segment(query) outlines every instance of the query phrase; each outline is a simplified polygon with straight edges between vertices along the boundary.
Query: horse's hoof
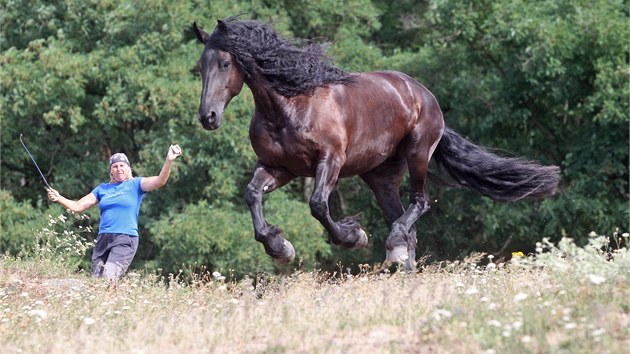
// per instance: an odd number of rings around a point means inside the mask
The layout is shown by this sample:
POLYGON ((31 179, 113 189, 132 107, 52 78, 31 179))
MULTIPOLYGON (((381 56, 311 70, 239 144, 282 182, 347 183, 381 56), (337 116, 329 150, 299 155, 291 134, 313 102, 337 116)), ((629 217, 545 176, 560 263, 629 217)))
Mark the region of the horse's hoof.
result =
POLYGON ((386 252, 386 261, 389 263, 397 263, 402 264, 406 263, 409 258, 408 251, 407 253, 407 248, 404 246, 399 246, 390 251, 388 249, 386 252))
POLYGON ((405 261, 403 268, 403 271, 407 273, 412 273, 416 268, 416 264, 415 260, 410 257, 405 261))
POLYGON ((279 256, 279 257, 274 259, 277 263, 282 264, 288 264, 292 262, 294 260, 295 256, 295 252, 294 248, 291 243, 287 240, 285 238, 283 245, 283 255, 279 256))
POLYGON ((368 244, 368 237, 364 230, 360 229, 359 230, 359 238, 355 243, 352 248, 353 249, 358 249, 365 248, 368 244))

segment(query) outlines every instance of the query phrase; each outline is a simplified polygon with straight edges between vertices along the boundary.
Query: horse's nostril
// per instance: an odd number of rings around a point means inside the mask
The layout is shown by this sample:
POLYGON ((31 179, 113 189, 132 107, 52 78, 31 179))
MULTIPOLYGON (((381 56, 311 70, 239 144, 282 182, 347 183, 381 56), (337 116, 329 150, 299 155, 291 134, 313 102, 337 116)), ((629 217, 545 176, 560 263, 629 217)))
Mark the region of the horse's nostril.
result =
POLYGON ((208 123, 212 124, 213 123, 216 121, 216 112, 212 111, 210 113, 206 115, 206 119, 208 123))

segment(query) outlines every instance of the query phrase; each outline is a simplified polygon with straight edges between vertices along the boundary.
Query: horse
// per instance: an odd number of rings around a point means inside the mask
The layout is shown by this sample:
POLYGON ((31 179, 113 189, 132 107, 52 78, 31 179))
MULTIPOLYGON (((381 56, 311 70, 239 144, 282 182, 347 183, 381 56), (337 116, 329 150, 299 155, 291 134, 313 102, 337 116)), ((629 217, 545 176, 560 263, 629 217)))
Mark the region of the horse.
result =
POLYGON ((391 71, 350 73, 334 66, 323 45, 283 37, 266 23, 232 17, 217 21, 215 28, 210 34, 193 22, 192 27, 196 37, 204 46, 197 64, 202 80, 201 97, 197 117, 203 128, 210 131, 220 128, 224 111, 233 97, 239 94, 244 84, 251 90, 255 104, 249 131, 251 145, 257 157, 252 178, 245 190, 245 199, 251 213, 255 240, 263 244, 266 253, 279 263, 289 263, 294 260, 295 250, 280 227, 269 223, 264 218, 262 202, 263 194, 270 193, 298 177, 314 177, 314 187, 309 202, 311 213, 324 227, 332 244, 351 249, 365 248, 369 238, 355 215, 335 220, 330 216, 328 200, 339 178, 359 176, 371 190, 390 225, 386 243, 386 262, 402 264, 408 269, 414 267, 417 240, 415 222, 431 207, 426 187, 429 163, 432 157, 452 178, 455 184, 474 190, 496 201, 510 202, 528 198, 543 198, 557 193, 561 170, 556 166, 547 166, 519 157, 504 157, 471 142, 446 126, 437 99, 425 86, 403 72, 391 71), (410 185, 409 205, 405 208, 400 197, 400 185, 407 172, 410 185))

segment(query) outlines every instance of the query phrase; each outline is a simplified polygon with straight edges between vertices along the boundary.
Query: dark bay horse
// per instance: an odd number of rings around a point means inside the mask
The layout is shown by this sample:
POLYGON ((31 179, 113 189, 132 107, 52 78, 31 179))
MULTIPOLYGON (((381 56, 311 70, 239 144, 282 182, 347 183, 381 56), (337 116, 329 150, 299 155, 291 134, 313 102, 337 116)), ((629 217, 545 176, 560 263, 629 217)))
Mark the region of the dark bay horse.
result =
POLYGON ((338 179, 358 175, 373 191, 380 207, 391 224, 390 232, 386 242, 386 257, 388 262, 404 263, 411 268, 415 259, 416 235, 415 221, 430 208, 426 187, 429 162, 433 155, 458 184, 475 190, 497 201, 505 202, 550 196, 556 192, 560 172, 557 166, 543 166, 523 159, 500 157, 469 141, 445 126, 441 110, 436 99, 428 89, 406 74, 394 71, 349 73, 333 66, 325 55, 323 47, 315 44, 302 45, 281 36, 265 23, 230 18, 219 21, 211 35, 193 23, 193 31, 205 47, 197 63, 202 79, 202 93, 197 117, 205 130, 219 129, 224 110, 232 98, 239 94, 244 83, 251 89, 256 104, 250 126, 250 140, 257 157, 253 178, 246 188, 245 197, 251 212, 256 240, 262 243, 267 253, 279 262, 287 263, 293 260, 295 251, 279 227, 268 223, 263 216, 262 195, 283 186, 296 177, 305 176, 315 177, 315 186, 309 203, 312 214, 326 228, 332 243, 348 248, 363 248, 369 240, 355 217, 347 217, 337 221, 331 218, 328 203, 329 197, 338 179), (410 175, 410 202, 406 209, 401 202, 398 189, 406 172, 410 175))

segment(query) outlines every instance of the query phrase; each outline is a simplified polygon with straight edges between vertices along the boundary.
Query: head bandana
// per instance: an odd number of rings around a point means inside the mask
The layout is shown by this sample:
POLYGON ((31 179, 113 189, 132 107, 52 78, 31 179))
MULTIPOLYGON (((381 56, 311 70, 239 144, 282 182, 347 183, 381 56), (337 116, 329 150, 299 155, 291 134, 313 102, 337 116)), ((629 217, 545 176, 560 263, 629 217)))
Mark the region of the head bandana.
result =
POLYGON ((126 163, 129 167, 130 165, 129 161, 127 157, 124 153, 117 153, 113 155, 112 155, 109 163, 110 167, 115 163, 121 162, 126 163))

